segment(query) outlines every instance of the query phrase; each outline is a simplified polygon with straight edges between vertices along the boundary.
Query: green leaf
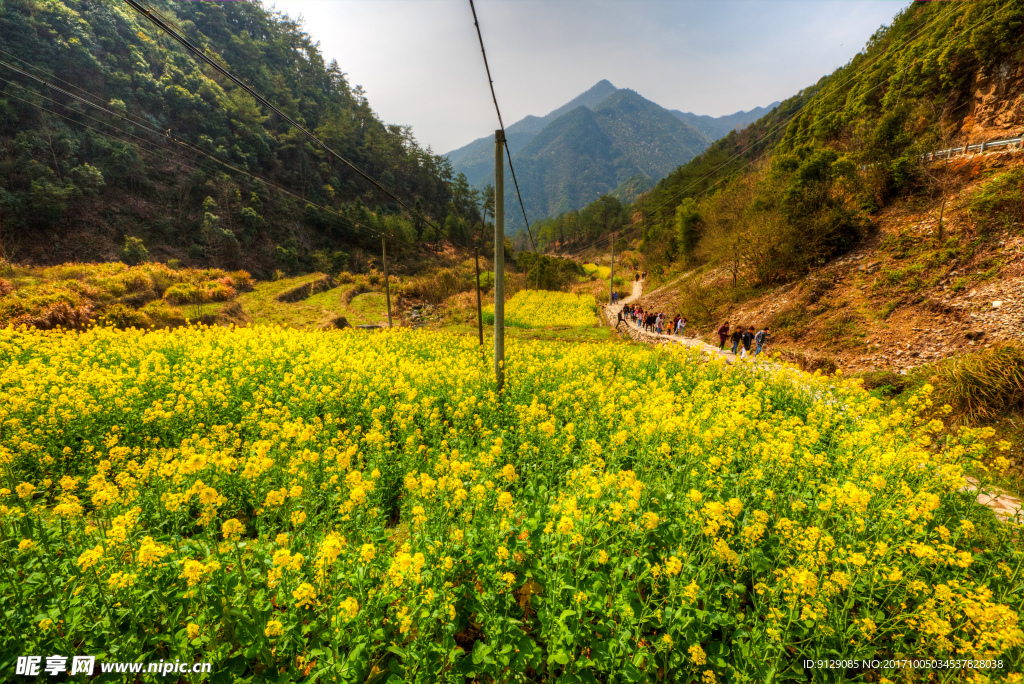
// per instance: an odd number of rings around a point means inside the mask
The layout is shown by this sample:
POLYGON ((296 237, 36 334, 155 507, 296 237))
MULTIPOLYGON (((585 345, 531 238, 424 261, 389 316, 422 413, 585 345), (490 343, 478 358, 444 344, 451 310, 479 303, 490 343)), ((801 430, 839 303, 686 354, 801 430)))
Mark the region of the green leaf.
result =
POLYGON ((487 661, 487 656, 490 652, 492 650, 490 646, 479 640, 475 642, 472 652, 472 660, 475 665, 478 665, 487 661))

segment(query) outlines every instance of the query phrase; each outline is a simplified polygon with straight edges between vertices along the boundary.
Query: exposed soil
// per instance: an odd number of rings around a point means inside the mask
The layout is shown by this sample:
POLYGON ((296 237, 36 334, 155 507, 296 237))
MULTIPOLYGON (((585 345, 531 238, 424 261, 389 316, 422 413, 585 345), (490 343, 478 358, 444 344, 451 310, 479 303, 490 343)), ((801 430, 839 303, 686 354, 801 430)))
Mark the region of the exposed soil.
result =
MULTIPOLYGON (((1024 154, 1017 150, 953 158, 945 169, 959 177, 959 193, 949 196, 944 211, 942 240, 938 235, 939 200, 896 203, 876 217, 878 232, 849 253, 802 278, 777 287, 754 298, 719 309, 720 316, 742 326, 773 324, 772 347, 790 351, 795 356, 827 358, 846 371, 861 371, 881 369, 905 371, 927 363, 1008 340, 1021 339, 1024 322, 1021 287, 1024 282, 1024 238, 1021 234, 1021 216, 1010 217, 1011 226, 999 232, 981 235, 967 205, 971 194, 997 170, 1024 167, 1024 154), (926 259, 937 259, 918 270, 913 270, 926 259)), ((645 309, 674 311, 679 294, 671 284, 640 298, 645 309)), ((705 275, 704 285, 725 284, 720 272, 705 275)), ((710 341, 714 331, 706 328, 702 336, 710 341)))

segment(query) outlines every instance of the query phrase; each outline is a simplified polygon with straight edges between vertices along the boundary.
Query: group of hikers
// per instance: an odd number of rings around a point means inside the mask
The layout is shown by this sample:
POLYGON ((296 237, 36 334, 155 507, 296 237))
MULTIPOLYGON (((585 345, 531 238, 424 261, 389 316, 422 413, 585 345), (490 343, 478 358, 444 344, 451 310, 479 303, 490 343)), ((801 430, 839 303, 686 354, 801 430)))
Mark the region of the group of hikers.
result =
MULTIPOLYGON (((623 306, 618 313, 617 328, 622 324, 634 323, 639 329, 658 334, 683 337, 688 320, 677 313, 674 318, 669 319, 665 313, 644 311, 640 304, 623 306)), ((760 354, 770 334, 770 329, 767 325, 756 332, 754 326, 730 328, 730 324, 727 320, 717 331, 720 339, 720 350, 724 351, 727 342, 731 342, 731 350, 734 355, 738 353, 740 358, 745 358, 752 353, 754 359, 760 354)))
POLYGON ((620 310, 616 327, 623 322, 631 322, 636 324, 637 328, 660 334, 675 335, 683 336, 683 332, 688 322, 686 318, 677 314, 673 319, 668 319, 665 313, 645 312, 639 304, 631 306, 627 305, 620 310))
MULTIPOLYGON (((665 313, 646 311, 639 303, 632 305, 627 304, 619 309, 616 329, 622 324, 634 323, 638 329, 658 334, 683 337, 688 320, 679 314, 669 319, 665 313)), ((756 332, 754 326, 741 326, 731 329, 729 321, 725 321, 717 331, 720 341, 720 351, 724 351, 727 342, 731 342, 731 350, 734 355, 738 353, 741 359, 751 355, 756 358, 761 352, 770 335, 770 328, 765 326, 756 332)), ((646 272, 636 272, 635 281, 646 280, 646 272)), ((612 303, 618 303, 618 294, 613 292, 612 303)))
POLYGON ((727 320, 717 331, 720 339, 720 350, 724 351, 727 342, 731 342, 733 355, 740 349, 740 358, 744 358, 750 354, 751 346, 755 347, 753 354, 755 358, 759 355, 770 333, 769 327, 765 326, 755 333, 755 328, 751 325, 744 330, 744 326, 738 326, 730 331, 730 324, 727 320))

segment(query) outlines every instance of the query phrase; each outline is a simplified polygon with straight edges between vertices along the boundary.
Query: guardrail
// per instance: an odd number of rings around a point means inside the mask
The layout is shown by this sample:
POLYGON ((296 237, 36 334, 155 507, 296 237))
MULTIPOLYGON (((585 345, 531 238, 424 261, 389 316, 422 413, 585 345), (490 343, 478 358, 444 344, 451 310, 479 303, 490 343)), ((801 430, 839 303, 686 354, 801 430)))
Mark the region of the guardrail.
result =
POLYGON ((1024 147, 1024 136, 1014 138, 1001 140, 983 142, 978 144, 968 145, 932 152, 922 156, 922 158, 950 157, 959 154, 965 154, 971 151, 985 152, 986 150, 998 147, 1010 146, 1016 144, 1021 147, 1024 147))
MULTIPOLYGON (((1024 135, 1014 138, 984 142, 975 144, 971 144, 928 153, 920 156, 920 159, 925 159, 932 160, 938 158, 948 158, 973 151, 983 153, 991 149, 998 147, 1008 147, 1016 144, 1020 150, 1024 150, 1024 135)), ((866 165, 860 165, 860 170, 864 170, 875 166, 875 164, 870 164, 866 165)))

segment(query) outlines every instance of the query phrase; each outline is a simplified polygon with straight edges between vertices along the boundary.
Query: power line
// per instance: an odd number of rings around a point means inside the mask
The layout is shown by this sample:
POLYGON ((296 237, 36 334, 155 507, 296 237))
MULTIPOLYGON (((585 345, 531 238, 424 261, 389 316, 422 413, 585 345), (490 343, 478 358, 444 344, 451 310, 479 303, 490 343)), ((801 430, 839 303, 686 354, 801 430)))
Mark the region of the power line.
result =
POLYGON ((536 243, 533 238, 529 220, 525 211, 525 207, 522 199, 505 133, 505 129, 496 97, 493 80, 491 76, 485 50, 481 32, 474 5, 473 0, 469 0, 480 45, 486 72, 500 127, 505 141, 503 144, 509 164, 510 171, 512 176, 518 199, 521 208, 528 233, 535 252, 537 252, 537 248, 536 243))
POLYGON ((412 214, 418 217, 437 232, 451 239, 443 230, 434 224, 423 214, 407 204, 394 193, 349 160, 335 151, 319 138, 277 107, 250 85, 213 59, 202 50, 193 44, 177 30, 159 12, 138 0, 124 0, 128 5, 141 14, 166 34, 215 70, 294 127, 323 150, 340 161, 361 177, 412 214))

